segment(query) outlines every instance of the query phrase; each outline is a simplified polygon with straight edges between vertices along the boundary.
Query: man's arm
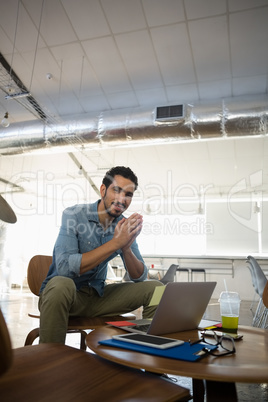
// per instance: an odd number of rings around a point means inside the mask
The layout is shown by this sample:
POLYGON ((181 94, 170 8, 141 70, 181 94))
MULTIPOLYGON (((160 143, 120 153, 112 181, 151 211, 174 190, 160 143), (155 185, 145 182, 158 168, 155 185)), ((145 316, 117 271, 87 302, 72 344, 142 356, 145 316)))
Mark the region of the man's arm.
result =
POLYGON ((144 268, 143 264, 134 254, 131 249, 131 245, 139 234, 142 228, 142 219, 141 215, 135 213, 128 218, 120 220, 116 226, 113 239, 91 251, 82 254, 80 269, 80 274, 87 272, 94 268, 109 257, 113 253, 119 249, 123 250, 122 251, 125 264, 130 275, 134 279, 139 278, 143 274, 144 268))
POLYGON ((118 249, 116 242, 112 239, 106 243, 92 250, 82 254, 82 257, 80 267, 80 274, 83 274, 93 269, 106 259, 118 249))
POLYGON ((124 262, 130 277, 133 279, 137 279, 141 277, 144 272, 144 266, 143 262, 138 259, 133 252, 131 248, 129 248, 123 252, 123 256, 124 262))
MULTIPOLYGON (((135 255, 131 248, 132 245, 140 233, 142 229, 143 219, 141 215, 135 213, 128 218, 129 231, 132 235, 128 243, 123 247, 121 247, 122 251, 122 256, 126 267, 129 274, 132 279, 137 279, 141 277, 144 272, 145 267, 143 262, 135 255), (135 231, 133 230, 135 227, 135 231)), ((138 254, 139 254, 138 248, 137 250, 138 254)))

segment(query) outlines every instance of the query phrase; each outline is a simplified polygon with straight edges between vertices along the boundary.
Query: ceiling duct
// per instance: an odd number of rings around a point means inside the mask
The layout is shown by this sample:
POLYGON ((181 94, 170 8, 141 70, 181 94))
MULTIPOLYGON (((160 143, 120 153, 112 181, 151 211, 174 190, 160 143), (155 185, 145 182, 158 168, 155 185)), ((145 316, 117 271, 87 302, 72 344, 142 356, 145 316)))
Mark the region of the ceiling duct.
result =
POLYGON ((147 108, 125 109, 103 112, 98 115, 84 115, 71 118, 60 124, 50 125, 38 120, 38 121, 14 124, 0 131, 0 154, 5 155, 51 150, 53 148, 63 150, 67 147, 98 148, 120 146, 148 145, 189 140, 197 140, 227 137, 235 137, 264 135, 268 134, 268 125, 267 121, 268 111, 268 97, 267 95, 257 98, 236 98, 224 99, 217 101, 183 105, 183 117, 174 118, 174 116, 157 119, 156 112, 157 108, 147 108))

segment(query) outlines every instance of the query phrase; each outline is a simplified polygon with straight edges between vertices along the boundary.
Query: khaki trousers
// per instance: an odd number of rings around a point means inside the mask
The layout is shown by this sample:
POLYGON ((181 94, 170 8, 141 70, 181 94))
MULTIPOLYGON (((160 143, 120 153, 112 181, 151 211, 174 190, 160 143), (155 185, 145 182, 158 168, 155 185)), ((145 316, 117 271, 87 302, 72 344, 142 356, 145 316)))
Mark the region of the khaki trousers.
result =
POLYGON ((56 276, 49 281, 41 294, 39 299, 40 321, 40 343, 47 343, 51 342, 60 343, 65 343, 65 339, 67 330, 69 316, 82 316, 91 317, 115 315, 128 313, 142 306, 143 306, 143 318, 152 318, 157 306, 149 306, 150 301, 156 286, 164 286, 160 281, 128 282, 109 284, 104 287, 104 296, 100 297, 94 288, 84 287, 77 291, 73 280, 69 278, 60 276, 56 276))

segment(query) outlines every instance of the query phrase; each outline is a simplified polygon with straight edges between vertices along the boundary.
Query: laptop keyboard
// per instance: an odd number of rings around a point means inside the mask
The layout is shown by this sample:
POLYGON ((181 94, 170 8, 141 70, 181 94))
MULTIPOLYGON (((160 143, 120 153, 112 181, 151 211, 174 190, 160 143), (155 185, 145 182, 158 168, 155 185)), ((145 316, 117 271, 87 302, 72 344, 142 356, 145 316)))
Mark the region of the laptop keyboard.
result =
POLYGON ((144 325, 139 325, 131 326, 132 329, 136 329, 143 332, 147 332, 150 326, 150 324, 142 324, 144 325))

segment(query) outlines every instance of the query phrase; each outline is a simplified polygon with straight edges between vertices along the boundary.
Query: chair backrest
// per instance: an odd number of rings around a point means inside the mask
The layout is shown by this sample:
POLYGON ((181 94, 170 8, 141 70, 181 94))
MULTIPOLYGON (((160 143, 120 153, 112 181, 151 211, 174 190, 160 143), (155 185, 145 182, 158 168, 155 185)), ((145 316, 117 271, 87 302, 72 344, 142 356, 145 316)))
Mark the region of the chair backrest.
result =
POLYGON ((256 277, 255 270, 251 262, 247 258, 246 262, 248 263, 248 267, 251 275, 252 283, 253 286, 257 294, 257 281, 256 277))
POLYGON ((12 349, 11 342, 8 329, 3 315, 1 309, 0 310, 0 375, 1 375, 6 372, 11 365, 12 363, 12 349))
POLYGON ((267 279, 262 269, 254 257, 250 256, 249 255, 247 259, 253 268, 255 273, 257 288, 257 290, 256 290, 260 297, 262 297, 264 288, 267 282, 267 279))
POLYGON ((168 269, 164 276, 160 280, 163 284, 167 284, 169 282, 174 282, 176 273, 178 266, 179 265, 173 264, 168 268, 168 269))
POLYGON ((49 268, 52 262, 52 256, 41 255, 37 255, 33 257, 32 257, 28 265, 27 276, 28 285, 32 293, 33 293, 38 296, 39 294, 40 288, 42 283, 46 277, 49 270, 49 268))

